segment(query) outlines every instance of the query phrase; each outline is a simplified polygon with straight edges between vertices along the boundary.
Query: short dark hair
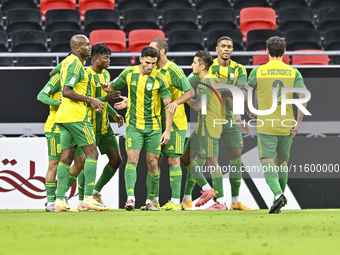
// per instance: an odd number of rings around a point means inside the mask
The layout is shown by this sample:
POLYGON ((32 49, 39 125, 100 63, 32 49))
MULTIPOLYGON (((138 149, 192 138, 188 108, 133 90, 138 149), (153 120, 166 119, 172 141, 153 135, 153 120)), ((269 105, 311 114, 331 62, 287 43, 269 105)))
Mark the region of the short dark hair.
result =
POLYGON ((221 36, 223 37, 218 38, 217 42, 217 46, 221 41, 226 40, 232 41, 231 42, 233 45, 233 41, 230 37, 226 36, 221 36))
POLYGON ((156 58, 158 59, 160 55, 159 56, 159 51, 156 49, 152 47, 148 46, 147 46, 143 48, 141 52, 141 57, 149 57, 156 58))
POLYGON ((159 50, 164 49, 165 53, 167 53, 168 49, 168 44, 165 39, 161 38, 158 38, 154 39, 151 41, 157 43, 157 47, 159 50))
POLYGON ((96 44, 92 46, 91 53, 91 57, 95 56, 93 55, 98 55, 107 54, 111 55, 111 51, 109 47, 107 45, 100 43, 101 44, 96 44))
POLYGON ((286 45, 284 39, 278 36, 272 36, 274 37, 270 37, 266 42, 266 48, 268 49, 270 57, 282 57, 285 51, 286 47, 286 45))
POLYGON ((206 69, 209 69, 213 62, 213 58, 211 54, 207 51, 198 51, 197 53, 196 51, 195 57, 199 58, 200 65, 201 64, 202 64, 206 66, 206 69))

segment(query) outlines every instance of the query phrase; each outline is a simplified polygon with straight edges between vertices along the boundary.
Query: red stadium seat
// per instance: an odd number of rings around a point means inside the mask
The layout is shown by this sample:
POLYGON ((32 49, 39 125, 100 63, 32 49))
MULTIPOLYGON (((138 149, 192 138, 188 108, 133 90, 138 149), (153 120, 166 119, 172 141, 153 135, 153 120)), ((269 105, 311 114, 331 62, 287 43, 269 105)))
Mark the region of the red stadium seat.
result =
POLYGON ((246 41, 247 32, 251 30, 266 29, 270 29, 275 30, 276 28, 276 13, 274 9, 265 7, 251 7, 249 8, 243 8, 240 12, 240 29, 243 34, 244 38, 244 41, 246 41))
POLYGON ((93 45, 99 43, 104 43, 110 48, 112 52, 125 52, 126 50, 126 35, 123 31, 119 30, 95 30, 90 33, 89 40, 90 38, 90 44, 93 45))
POLYGON ((140 52, 144 47, 149 45, 153 39, 160 38, 161 38, 165 39, 165 35, 163 31, 162 30, 148 29, 140 29, 138 30, 134 30, 130 32, 128 37, 129 39, 129 52, 140 52))
MULTIPOLYGON (((296 55, 292 56, 292 65, 329 65, 329 56, 327 55, 296 55)), ((308 49, 304 49, 306 50, 296 50, 296 52, 301 52, 312 51, 316 52, 317 51, 319 52, 323 50, 308 49)))
POLYGON ((48 10, 61 9, 76 9, 76 0, 62 0, 64 1, 56 0, 40 0, 40 11, 42 14, 42 20, 45 20, 45 15, 48 10))
MULTIPOLYGON (((269 57, 268 55, 266 56, 253 56, 253 65, 261 65, 265 64, 269 61, 269 57)), ((290 64, 289 57, 288 55, 284 55, 282 61, 287 64, 289 65, 290 64)), ((266 50, 257 50, 257 52, 266 52, 266 50)))
POLYGON ((84 16, 84 15, 87 10, 96 9, 115 9, 115 0, 79 0, 79 11, 82 16, 84 16))

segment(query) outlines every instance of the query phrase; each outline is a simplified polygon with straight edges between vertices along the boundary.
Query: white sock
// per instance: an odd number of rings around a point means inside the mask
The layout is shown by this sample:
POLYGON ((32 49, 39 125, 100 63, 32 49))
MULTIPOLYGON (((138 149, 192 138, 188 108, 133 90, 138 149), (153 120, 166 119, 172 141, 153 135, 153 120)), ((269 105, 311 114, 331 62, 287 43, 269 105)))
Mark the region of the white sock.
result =
POLYGON ((149 200, 151 199, 146 199, 146 205, 152 202, 154 201, 149 200))
POLYGON ((275 195, 275 200, 276 200, 282 195, 284 194, 282 193, 280 194, 276 196, 275 195))
POLYGON ((55 202, 47 202, 47 206, 52 206, 54 203, 55 202))
POLYGON ((93 190, 93 195, 99 195, 101 193, 99 191, 95 190, 93 190))
POLYGON ((210 187, 209 183, 208 183, 206 184, 202 187, 203 192, 204 191, 206 191, 211 189, 211 185, 210 187))
POLYGON ((83 201, 84 200, 79 200, 78 205, 79 206, 81 206, 83 201))
POLYGON ((191 202, 192 200, 192 195, 184 195, 183 200, 185 202, 190 200, 191 202))
POLYGON ((153 202, 157 203, 158 205, 159 203, 159 197, 154 197, 153 202))
POLYGON ((217 198, 216 201, 221 204, 225 205, 224 198, 225 197, 220 197, 222 198, 217 198))
POLYGON ((61 199, 57 198, 56 200, 63 201, 65 201, 65 199, 61 199))
POLYGON ((233 196, 231 199, 231 203, 234 204, 236 204, 238 201, 238 196, 233 196))
POLYGON ((172 202, 176 205, 178 206, 180 203, 180 199, 171 198, 171 202, 172 202))
POLYGON ((131 200, 135 201, 135 196, 129 196, 128 195, 127 200, 133 199, 131 200))

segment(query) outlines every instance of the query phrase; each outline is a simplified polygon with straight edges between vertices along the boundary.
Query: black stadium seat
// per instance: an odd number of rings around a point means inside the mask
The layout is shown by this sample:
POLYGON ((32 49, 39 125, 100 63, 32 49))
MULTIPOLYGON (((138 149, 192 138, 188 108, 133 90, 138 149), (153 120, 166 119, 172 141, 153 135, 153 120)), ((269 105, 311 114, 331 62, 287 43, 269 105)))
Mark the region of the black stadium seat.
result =
POLYGON ((27 31, 38 30, 42 30, 42 25, 41 27, 42 22, 41 15, 40 11, 28 9, 29 10, 21 9, 15 9, 17 10, 12 10, 8 11, 7 16, 7 32, 10 36, 13 32, 20 31, 27 31))
POLYGON ((147 8, 152 9, 154 8, 152 3, 148 0, 124 0, 118 4, 118 9, 120 12, 124 12, 128 10, 134 10, 143 9, 147 8))
POLYGON ((325 9, 336 8, 340 7, 340 1, 338 0, 312 0, 311 3, 311 8, 314 9, 319 9, 317 10, 325 9))
POLYGON ((84 23, 85 27, 85 33, 88 34, 92 32, 93 30, 106 29, 120 29, 119 22, 119 13, 117 10, 107 9, 93 9, 85 12, 85 19, 84 23))
POLYGON ((192 9, 192 7, 191 3, 187 0, 161 0, 157 5, 157 10, 161 12, 163 12, 167 10, 174 9, 178 9, 187 8, 192 9))
POLYGON ((127 34, 128 33, 133 30, 138 29, 159 29, 158 24, 158 14, 156 10, 152 9, 135 9, 133 10, 128 10, 124 12, 124 30, 127 34))
POLYGON ((37 2, 34 0, 3 0, 2 3, 2 11, 5 15, 9 10, 20 9, 24 9, 26 10, 31 9, 38 10, 37 6, 37 2))
POLYGON ((340 8, 332 8, 330 9, 321 9, 318 13, 318 30, 320 31, 324 31, 334 29, 340 29, 340 8))
POLYGON ((321 49, 321 41, 320 32, 314 29, 297 29, 295 30, 291 30, 287 31, 285 37, 287 50, 292 51, 303 49, 321 49))
POLYGON ((51 51, 54 52, 69 52, 71 51, 70 46, 70 40, 72 37, 73 36, 77 34, 85 34, 81 31, 75 30, 71 30, 69 31, 56 31, 51 34, 51 51))
POLYGON ((0 30, 3 30, 3 15, 1 11, 0 14, 0 30))
MULTIPOLYGON (((340 29, 334 29, 332 30, 328 30, 325 32, 324 39, 324 49, 330 51, 339 51, 340 49, 340 29)), ((334 56, 329 56, 331 61, 331 64, 336 65, 340 64, 340 56, 336 56, 332 55, 334 56)))
POLYGON ((268 1, 266 0, 235 0, 234 3, 234 9, 238 11, 239 11, 244 8, 253 7, 270 7, 270 5, 268 1))
POLYGON ((279 28, 281 31, 285 31, 293 29, 313 29, 315 28, 314 23, 314 14, 312 10, 311 9, 303 8, 291 8, 287 9, 280 10, 278 15, 279 19, 279 28))
POLYGON ((67 9, 56 9, 54 10, 50 10, 46 12, 45 18, 45 23, 46 27, 45 30, 47 34, 50 34, 55 31, 76 30, 81 30, 81 25, 80 27, 81 21, 80 14, 77 10, 67 9))
POLYGON ((198 29, 197 22, 197 11, 193 9, 181 8, 179 9, 172 9, 164 11, 163 16, 163 31, 166 33, 171 32, 169 31, 188 29, 198 29))
MULTIPOLYGON (((20 31, 12 33, 12 52, 47 52, 47 38, 46 34, 42 31, 20 31)), ((50 57, 43 58, 31 57, 18 57, 17 60, 17 66, 52 66, 52 58, 50 57)))
POLYGON ((266 42, 270 37, 275 36, 281 36, 281 32, 277 30, 252 30, 248 32, 247 37, 247 50, 250 51, 265 50, 266 48, 266 42))
POLYGON ((308 4, 306 0, 276 0, 272 1, 272 8, 273 8, 277 11, 282 10, 288 8, 308 8, 308 4))
MULTIPOLYGON (((0 31, 0 52, 4 52, 4 53, 8 52, 8 37, 6 32, 4 31, 0 31)), ((0 57, 0 66, 12 66, 13 64, 13 58, 4 57, 0 57)))
POLYGON ((202 31, 204 32, 208 32, 212 30, 229 29, 237 29, 237 25, 236 14, 234 10, 230 9, 221 8, 219 9, 207 9, 203 11, 202 12, 201 16, 202 24, 202 31))
POLYGON ((213 0, 215 1, 207 0, 201 0, 196 3, 196 10, 200 12, 204 10, 211 9, 217 9, 221 8, 222 9, 231 8, 231 5, 229 1, 227 0, 213 0))

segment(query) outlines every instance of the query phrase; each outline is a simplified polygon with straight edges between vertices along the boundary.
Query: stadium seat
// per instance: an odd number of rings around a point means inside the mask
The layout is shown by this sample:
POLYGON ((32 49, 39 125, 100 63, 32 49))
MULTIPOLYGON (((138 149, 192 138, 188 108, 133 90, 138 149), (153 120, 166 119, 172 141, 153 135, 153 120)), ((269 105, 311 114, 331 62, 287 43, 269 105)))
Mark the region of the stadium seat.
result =
POLYGON ((89 37, 91 45, 93 45, 99 43, 104 43, 114 52, 126 52, 126 35, 123 31, 119 30, 96 30, 91 32, 89 37))
POLYGON ((51 51, 54 52, 69 52, 71 51, 70 44, 70 40, 72 37, 73 36, 77 34, 85 34, 81 31, 75 30, 69 31, 56 31, 51 34, 51 51))
MULTIPOLYGON (((340 49, 340 29, 334 29, 332 30, 328 30, 325 32, 324 39, 324 49, 327 51, 339 51, 340 49)), ((332 65, 336 64, 340 64, 340 56, 332 55, 330 57, 330 61, 332 65)))
POLYGON ((181 9, 175 9, 165 10, 163 14, 163 30, 166 34, 171 31, 177 30, 190 29, 198 29, 197 22, 197 12, 193 9, 183 8, 179 8, 181 9))
POLYGON ((42 24, 41 13, 37 10, 30 9, 26 10, 22 9, 15 9, 17 10, 12 10, 8 11, 7 16, 7 32, 10 36, 13 32, 20 31, 27 31, 42 30, 42 24))
MULTIPOLYGON (((223 29, 221 30, 215 30, 208 32, 207 37, 207 49, 210 51, 214 51, 216 50, 217 42, 218 39, 223 36, 229 36, 233 41, 233 51, 243 51, 244 49, 243 42, 243 38, 242 34, 239 30, 235 29, 223 29)), ((244 65, 248 65, 249 63, 249 57, 247 56, 233 56, 230 58, 235 61, 244 65)))
POLYGON ((97 9, 115 9, 115 0, 79 0, 79 11, 82 16, 84 16, 86 11, 88 10, 97 9))
POLYGON ((3 13, 6 14, 9 10, 20 9, 26 9, 24 10, 32 9, 37 10, 37 4, 35 0, 3 0, 2 2, 2 6, 1 8, 3 13))
POLYGON ((40 10, 43 16, 43 20, 44 20, 46 12, 49 10, 58 9, 76 9, 76 0, 62 0, 64 1, 56 0, 40 0, 40 10))
POLYGON ((85 33, 88 34, 95 30, 102 29, 120 29, 119 22, 119 13, 117 10, 107 9, 93 9, 85 12, 85 19, 84 23, 85 29, 85 33))
POLYGON ((3 15, 1 11, 0 14, 0 30, 3 30, 3 15))
MULTIPOLYGON (((329 65, 329 56, 327 55, 293 55, 292 58, 292 65, 329 65)), ((310 49, 306 49, 304 50, 298 50, 295 52, 317 51, 323 51, 321 50, 310 49)))
POLYGON ((202 31, 204 32, 208 32, 213 30, 228 29, 237 29, 237 23, 236 14, 234 10, 232 9, 228 9, 220 8, 218 9, 209 9, 203 10, 201 15, 202 31))
POLYGON ((325 8, 329 9, 334 8, 339 8, 340 6, 340 1, 338 0, 312 0, 311 3, 311 7, 312 9, 316 9, 320 10, 325 8))
POLYGON ((318 30, 320 31, 324 31, 334 29, 340 29, 340 8, 333 8, 331 9, 322 9, 318 11, 318 30))
POLYGON ((270 7, 269 1, 267 0, 235 0, 234 3, 234 9, 238 11, 239 11, 244 8, 257 7, 270 7))
POLYGON ((249 8, 243 8, 240 12, 240 29, 243 34, 244 38, 244 41, 246 41, 247 32, 251 30, 264 29, 270 29, 275 30, 276 28, 276 15, 275 11, 271 8, 253 7, 249 8))
POLYGON ((158 14, 156 10, 150 9, 136 9, 132 10, 128 10, 124 12, 124 31, 128 34, 130 31, 138 29, 159 29, 158 24, 158 14))
POLYGON ((80 14, 77 10, 65 9, 57 9, 53 10, 50 10, 46 12, 45 21, 45 30, 47 34, 50 34, 55 31, 76 30, 81 30, 81 23, 80 14))
MULTIPOLYGON (((253 56, 253 65, 261 65, 266 64, 269 60, 269 56, 267 55, 265 56, 253 56)), ((289 65, 290 64, 289 57, 288 55, 284 55, 282 59, 283 62, 289 65)), ((266 50, 257 50, 257 52, 266 52, 266 50)))
POLYGON ((149 45, 153 39, 160 38, 161 38, 165 39, 165 35, 163 31, 161 30, 134 30, 129 33, 128 39, 129 43, 129 52, 140 52, 144 47, 149 45))
POLYGON ((282 10, 288 8, 308 8, 308 4, 306 0, 276 0, 272 1, 272 8, 273 8, 277 11, 282 10))
POLYGON ((118 10, 121 12, 124 12, 128 10, 132 10, 147 9, 152 9, 154 8, 152 3, 148 0, 125 0, 121 2, 120 2, 118 6, 118 10))
MULTIPOLYGON (((177 31, 173 31, 168 34, 168 39, 169 51, 193 51, 204 50, 203 41, 203 33, 199 30, 175 30, 177 31)), ((193 59, 193 55, 192 57, 177 57, 173 58, 175 62, 179 65, 191 65, 193 59)))
POLYGON ((304 49, 321 49, 321 41, 320 32, 314 29, 297 29, 295 30, 290 30, 286 32, 285 39, 286 43, 286 47, 288 51, 292 51, 304 49))
MULTIPOLYGON (((8 52, 8 36, 6 32, 4 31, 0 31, 0 52, 4 52, 4 53, 8 52)), ((13 64, 13 58, 5 57, 0 57, 0 66, 12 66, 13 64)))
MULTIPOLYGON (((42 31, 17 31, 12 34, 12 52, 47 52, 47 39, 46 34, 42 31)), ((52 58, 50 57, 43 58, 29 57, 17 57, 17 66, 52 66, 52 58)))
POLYGON ((196 10, 200 12, 209 9, 222 9, 231 8, 231 5, 229 1, 225 0, 215 0, 213 1, 209 0, 201 0, 196 3, 196 10))
POLYGON ((291 8, 287 9, 280 10, 278 15, 279 19, 279 28, 281 31, 285 31, 293 29, 313 29, 315 28, 314 23, 314 15, 312 10, 311 9, 303 8, 291 8))
POLYGON ((252 30, 248 32, 247 39, 247 50, 250 51, 265 50, 266 48, 266 42, 270 37, 275 36, 281 36, 281 32, 277 30, 252 30))
POLYGON ((191 3, 187 0, 161 0, 157 5, 157 10, 161 12, 163 12, 167 10, 174 9, 181 9, 185 8, 192 9, 192 7, 191 3))

